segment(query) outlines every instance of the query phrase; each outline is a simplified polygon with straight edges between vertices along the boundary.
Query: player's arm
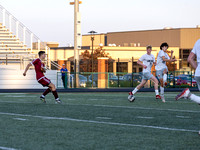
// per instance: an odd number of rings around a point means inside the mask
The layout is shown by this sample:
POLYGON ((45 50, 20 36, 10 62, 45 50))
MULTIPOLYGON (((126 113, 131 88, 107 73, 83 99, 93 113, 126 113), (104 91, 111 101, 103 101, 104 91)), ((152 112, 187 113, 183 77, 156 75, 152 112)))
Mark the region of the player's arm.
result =
POLYGON ((44 73, 46 73, 46 69, 47 70, 45 66, 45 65, 44 63, 42 67, 41 65, 41 71, 44 73))
POLYGON ((174 62, 178 60, 172 58, 168 59, 165 58, 165 56, 162 56, 162 60, 166 62, 174 62))
POLYGON ((170 59, 172 60, 173 59, 173 55, 174 51, 172 49, 171 51, 171 55, 170 59))
POLYGON ((188 60, 188 64, 189 62, 193 68, 196 69, 197 68, 197 64, 194 59, 195 59, 196 56, 192 51, 189 56, 187 62, 188 60))
POLYGON ((157 63, 154 56, 153 57, 153 63, 155 67, 157 64, 157 63))
POLYGON ((32 65, 30 62, 26 67, 24 72, 23 75, 26 76, 26 74, 29 69, 32 65))
POLYGON ((138 64, 142 66, 144 66, 142 67, 146 69, 147 67, 148 66, 144 65, 142 61, 138 60, 137 63, 138 64))

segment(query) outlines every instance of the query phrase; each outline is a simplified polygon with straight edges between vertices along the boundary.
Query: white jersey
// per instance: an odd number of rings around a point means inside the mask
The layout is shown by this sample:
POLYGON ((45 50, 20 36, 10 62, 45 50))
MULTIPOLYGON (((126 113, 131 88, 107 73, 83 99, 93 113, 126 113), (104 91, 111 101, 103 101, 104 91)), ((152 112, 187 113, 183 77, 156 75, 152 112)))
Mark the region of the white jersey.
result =
POLYGON ((151 70, 152 66, 155 61, 155 59, 154 55, 150 54, 151 55, 146 54, 142 56, 139 60, 143 62, 143 64, 147 66, 147 67, 145 70, 143 67, 143 72, 151 72, 151 70))
POLYGON ((162 58, 164 55, 165 59, 170 59, 169 55, 165 52, 162 50, 160 50, 157 57, 157 63, 155 69, 157 70, 161 70, 166 68, 167 70, 167 66, 165 60, 164 62, 162 58))
POLYGON ((191 52, 195 54, 197 57, 197 63, 198 65, 195 72, 195 76, 200 76, 200 38, 195 44, 192 51, 191 52))

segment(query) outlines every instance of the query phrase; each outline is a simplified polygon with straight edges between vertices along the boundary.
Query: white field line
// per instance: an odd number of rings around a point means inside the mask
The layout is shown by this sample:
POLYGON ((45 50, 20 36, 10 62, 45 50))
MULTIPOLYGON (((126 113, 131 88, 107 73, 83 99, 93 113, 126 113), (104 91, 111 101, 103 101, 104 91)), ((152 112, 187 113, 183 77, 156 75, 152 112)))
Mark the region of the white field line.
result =
POLYGON ((21 95, 9 95, 7 96, 3 96, 6 97, 15 97, 20 98, 24 97, 25 98, 30 97, 34 97, 34 98, 38 96, 33 96, 21 95))
POLYGON ((120 123, 112 122, 95 121, 93 120, 87 120, 77 119, 65 117, 56 117, 40 116, 28 115, 20 114, 10 113, 0 112, 0 116, 1 115, 18 116, 38 118, 42 119, 53 120, 61 120, 70 121, 79 122, 90 123, 97 124, 114 125, 119 126, 136 127, 147 128, 163 130, 173 131, 188 132, 200 132, 196 130, 181 129, 175 128, 162 127, 156 126, 141 125, 133 124, 120 123))
POLYGON ((176 116, 177 118, 181 118, 188 119, 192 117, 184 116, 176 116))
POLYGON ((104 105, 94 105, 92 106, 101 107, 115 108, 119 108, 132 109, 136 109, 151 110, 166 111, 182 112, 195 113, 200 113, 200 111, 185 110, 173 109, 164 109, 154 108, 140 107, 136 107, 122 106, 118 106, 104 105))
POLYGON ((166 103, 173 103, 184 104, 182 103, 187 104, 193 104, 195 103, 191 101, 185 102, 187 101, 182 101, 178 103, 177 101, 166 101, 166 103))
MULTIPOLYGON (((185 110, 173 109, 164 109, 154 108, 148 107, 150 108, 146 107, 137 107, 131 106, 133 107, 129 106, 119 106, 103 105, 99 105, 83 104, 72 104, 66 103, 66 105, 77 106, 88 106, 101 107, 116 108, 120 108, 131 109, 135 109, 148 110, 152 110, 163 111, 167 111, 180 112, 195 113, 200 113, 200 111, 185 110)), ((0 101, 0 103, 23 103, 23 104, 27 103, 31 104, 32 103, 36 104, 33 102, 26 102, 10 101, 0 101)), ((65 105, 64 103, 61 105, 65 105)), ((50 101, 52 100, 50 99, 49 99, 50 101)))
POLYGON ((17 150, 17 149, 5 147, 1 147, 0 145, 0 149, 3 150, 17 150))
POLYGON ((96 101, 105 100, 107 99, 87 99, 91 101, 96 101))
MULTIPOLYGON (((26 102, 14 101, 0 101, 0 103, 13 103, 26 104, 33 104, 33 102, 26 102)), ((35 103, 34 102, 34 104, 35 104, 35 103)))
POLYGON ((14 120, 25 121, 28 119, 20 118, 13 118, 14 120))
POLYGON ((102 119, 109 120, 113 118, 103 117, 95 117, 98 119, 102 119))
POLYGON ((73 100, 73 101, 77 99, 73 99, 69 98, 66 100, 73 100))
POLYGON ((135 118, 144 119, 153 119, 155 117, 148 117, 138 116, 135 118))

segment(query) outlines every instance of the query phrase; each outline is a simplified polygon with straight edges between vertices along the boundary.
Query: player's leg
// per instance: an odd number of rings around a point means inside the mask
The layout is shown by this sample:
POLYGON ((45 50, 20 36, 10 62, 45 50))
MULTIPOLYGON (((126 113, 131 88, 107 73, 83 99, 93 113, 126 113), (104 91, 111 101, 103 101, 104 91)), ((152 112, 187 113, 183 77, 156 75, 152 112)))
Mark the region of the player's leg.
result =
POLYGON ((42 95, 41 94, 40 100, 44 102, 45 103, 46 103, 45 98, 46 95, 51 92, 51 89, 49 88, 47 89, 46 89, 42 95))
POLYGON ((133 95, 137 93, 138 89, 139 90, 146 84, 147 80, 143 79, 142 81, 132 92, 133 95))
POLYGON ((128 100, 131 102, 133 102, 135 99, 134 95, 136 94, 139 89, 141 89, 146 83, 148 81, 143 79, 141 83, 131 92, 129 92, 128 100))
MULTIPOLYGON (((189 89, 187 88, 188 89, 184 89, 181 93, 176 96, 176 100, 178 100, 182 98, 186 98, 191 100, 199 104, 200 104, 200 97, 196 95, 191 93, 189 89)), ((200 77, 195 77, 195 81, 196 80, 199 91, 200 91, 200 77)))
POLYGON ((55 85, 52 83, 51 82, 48 86, 52 92, 54 96, 56 102, 58 103, 62 103, 58 96, 55 85))
POLYGON ((62 78, 64 89, 65 87, 65 76, 62 76, 62 78))
POLYGON ((167 71, 168 73, 167 69, 164 69, 163 72, 163 82, 164 86, 167 86, 167 71))
POLYGON ((163 75, 163 70, 158 70, 157 72, 156 70, 156 75, 158 78, 160 82, 160 95, 163 102, 165 102, 164 92, 164 88, 163 75))
POLYGON ((154 84, 155 93, 156 95, 156 99, 161 99, 160 94, 159 96, 158 85, 158 81, 154 75, 153 77, 152 75, 151 80, 154 84))

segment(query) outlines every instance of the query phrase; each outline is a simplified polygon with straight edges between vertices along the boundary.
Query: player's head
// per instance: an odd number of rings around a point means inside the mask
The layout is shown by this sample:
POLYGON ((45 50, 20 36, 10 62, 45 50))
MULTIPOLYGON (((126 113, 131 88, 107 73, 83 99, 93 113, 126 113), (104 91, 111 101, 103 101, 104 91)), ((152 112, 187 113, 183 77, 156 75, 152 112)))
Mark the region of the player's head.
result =
POLYGON ((167 51, 168 47, 169 49, 169 45, 165 42, 166 43, 162 43, 160 47, 160 49, 164 51, 164 52, 167 51))
POLYGON ((150 46, 149 44, 146 48, 147 52, 147 54, 151 54, 152 48, 151 44, 150 46))
POLYGON ((65 70, 66 66, 64 63, 62 66, 65 70))
POLYGON ((39 51, 39 53, 38 54, 40 59, 45 59, 46 56, 45 51, 39 51))

